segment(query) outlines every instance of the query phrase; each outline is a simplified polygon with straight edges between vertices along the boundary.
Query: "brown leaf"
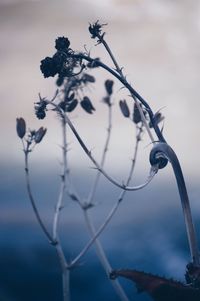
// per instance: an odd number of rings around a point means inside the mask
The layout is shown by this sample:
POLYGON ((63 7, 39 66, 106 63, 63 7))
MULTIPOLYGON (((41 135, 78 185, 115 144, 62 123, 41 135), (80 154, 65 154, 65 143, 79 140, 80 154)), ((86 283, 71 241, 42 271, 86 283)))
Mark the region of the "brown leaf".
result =
POLYGON ((139 271, 133 270, 119 270, 113 271, 110 276, 112 280, 116 278, 116 277, 121 276, 129 279, 136 283, 136 285, 139 291, 144 291, 152 297, 156 301, 200 301, 200 290, 187 285, 177 281, 154 275, 139 271))

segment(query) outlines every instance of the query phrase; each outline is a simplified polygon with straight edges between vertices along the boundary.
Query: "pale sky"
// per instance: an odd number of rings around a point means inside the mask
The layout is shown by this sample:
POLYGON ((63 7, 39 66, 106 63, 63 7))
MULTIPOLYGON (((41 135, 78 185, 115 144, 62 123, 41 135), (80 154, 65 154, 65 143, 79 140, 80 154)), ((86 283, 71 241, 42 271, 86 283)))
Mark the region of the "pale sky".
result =
MULTIPOLYGON (((1 162, 19 162, 21 158, 21 146, 15 134, 15 118, 21 116, 26 118, 31 127, 48 126, 48 134, 40 152, 36 153, 37 160, 51 157, 58 158, 59 128, 53 115, 42 122, 37 120, 33 113, 33 103, 37 100, 39 91, 44 96, 51 96, 55 90, 54 79, 43 79, 39 69, 40 60, 54 52, 54 41, 57 36, 68 36, 74 48, 82 50, 85 43, 95 56, 101 56, 107 63, 109 61, 102 46, 94 47, 94 41, 90 39, 87 28, 89 23, 98 20, 109 24, 106 28, 107 38, 120 65, 124 67, 129 80, 133 85, 149 102, 152 106, 154 111, 161 109, 166 118, 164 130, 167 139, 177 152, 185 169, 191 174, 199 175, 200 158, 199 153, 200 142, 199 135, 199 104, 200 92, 199 88, 200 74, 200 4, 198 0, 186 1, 143 0, 127 1, 114 0, 106 1, 78 0, 8 1, 0 0, 0 57, 1 137, 1 162)), ((102 95, 103 88, 99 86, 94 91, 94 101, 98 102, 97 106, 99 115, 89 117, 80 110, 74 113, 74 123, 80 130, 89 147, 94 150, 94 154, 98 156, 104 137, 106 124, 103 120, 106 111, 98 101, 102 95), (96 133, 100 134, 95 142, 96 133)), ((130 151, 131 147, 130 136, 133 130, 129 124, 121 116, 118 109, 118 101, 122 96, 118 91, 115 95, 115 105, 116 117, 114 123, 115 129, 110 150, 109 167, 124 166, 128 166, 131 155, 130 151)), ((79 148, 74 141, 72 156, 77 164, 77 157, 75 150, 79 152, 79 148)), ((149 139, 146 139, 142 148, 147 156, 149 139)), ((100 72, 100 83, 104 78, 104 74, 100 72)), ((116 84, 116 93, 120 86, 116 84)), ((143 161, 141 156, 141 164, 144 168, 143 161)))

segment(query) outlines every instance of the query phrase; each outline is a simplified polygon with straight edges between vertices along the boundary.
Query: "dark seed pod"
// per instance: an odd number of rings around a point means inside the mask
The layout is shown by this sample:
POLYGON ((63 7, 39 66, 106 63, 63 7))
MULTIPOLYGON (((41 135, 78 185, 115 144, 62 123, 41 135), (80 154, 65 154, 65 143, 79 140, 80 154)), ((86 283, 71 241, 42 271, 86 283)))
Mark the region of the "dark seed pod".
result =
POLYGON ((89 74, 85 73, 82 77, 82 82, 84 83, 88 83, 89 82, 94 83, 95 81, 95 77, 89 74))
POLYGON ((24 119, 22 118, 17 118, 16 121, 16 129, 18 137, 22 139, 24 136, 26 132, 26 124, 24 119))
POLYGON ((114 82, 111 80, 106 80, 105 83, 105 87, 108 94, 109 95, 111 95, 113 92, 113 86, 114 82))
POLYGON ((141 118, 141 116, 138 108, 135 102, 133 112, 133 121, 136 125, 137 124, 142 121, 141 118))
POLYGON ((73 99, 67 106, 66 111, 68 112, 72 112, 76 107, 78 103, 77 99, 73 99))
POLYGON ((128 118, 130 116, 130 112, 128 106, 126 102, 126 100, 120 100, 119 104, 121 111, 124 116, 124 117, 128 118))
POLYGON ((40 143, 41 142, 43 138, 46 133, 47 129, 42 127, 41 127, 35 132, 35 136, 34 139, 35 143, 40 143))
POLYGON ((62 85, 64 81, 64 77, 60 76, 59 76, 56 82, 56 85, 59 87, 62 85))
POLYGON ((80 103, 82 107, 87 113, 92 114, 95 109, 92 104, 90 100, 86 95, 80 103))
POLYGON ((46 113, 44 109, 39 109, 36 111, 36 115, 38 119, 44 119, 46 117, 46 113))

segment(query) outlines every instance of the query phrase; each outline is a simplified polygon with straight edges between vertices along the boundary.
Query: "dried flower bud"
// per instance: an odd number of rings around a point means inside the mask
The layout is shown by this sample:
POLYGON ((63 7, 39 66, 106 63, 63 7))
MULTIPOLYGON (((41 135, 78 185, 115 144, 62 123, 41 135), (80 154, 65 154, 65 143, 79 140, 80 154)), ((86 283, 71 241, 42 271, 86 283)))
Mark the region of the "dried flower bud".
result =
POLYGON ((62 85, 64 81, 64 77, 60 76, 59 76, 56 81, 56 85, 59 87, 62 85))
POLYGON ((68 103, 66 111, 68 112, 72 112, 76 107, 78 103, 77 99, 73 99, 70 103, 68 103))
POLYGON ((89 82, 94 83, 95 81, 95 77, 89 74, 85 73, 86 74, 83 74, 82 78, 82 82, 86 84, 87 83, 89 82))
POLYGON ((90 100, 86 95, 80 103, 82 107, 87 113, 92 114, 95 109, 92 104, 90 100))
POLYGON ((26 132, 26 124, 24 119, 22 118, 17 118, 16 121, 16 129, 18 137, 22 139, 24 136, 26 132))
POLYGON ((34 136, 35 143, 40 143, 41 142, 43 138, 46 133, 47 129, 42 127, 40 127, 35 133, 35 138, 34 136))
POLYGON ((137 124, 142 121, 141 118, 141 116, 138 108, 136 104, 137 103, 134 103, 133 116, 133 121, 136 125, 137 124))
POLYGON ((126 102, 126 100, 120 100, 119 104, 121 111, 124 116, 124 117, 128 118, 130 116, 130 112, 128 106, 126 102))
POLYGON ((88 29, 91 35, 91 38, 95 39, 96 38, 100 38, 102 29, 102 25, 103 26, 107 24, 100 24, 99 21, 96 21, 94 24, 90 24, 88 29))
POLYGON ((70 43, 70 42, 68 38, 65 38, 64 36, 62 37, 58 37, 55 42, 55 48, 59 51, 65 51, 63 52, 67 51, 68 47, 69 49, 70 43))
POLYGON ((109 95, 111 95, 113 92, 113 86, 114 82, 113 81, 108 79, 108 80, 105 81, 105 87, 108 94, 109 95))
POLYGON ((40 69, 43 74, 45 78, 50 77, 54 77, 57 73, 58 72, 55 60, 54 59, 50 57, 47 57, 41 61, 40 69))
MULTIPOLYGON (((163 119, 164 121, 164 116, 161 116, 163 115, 159 112, 156 112, 153 118, 155 123, 157 124, 161 122, 163 119)), ((153 126, 151 120, 149 123, 149 127, 152 128, 153 126)))

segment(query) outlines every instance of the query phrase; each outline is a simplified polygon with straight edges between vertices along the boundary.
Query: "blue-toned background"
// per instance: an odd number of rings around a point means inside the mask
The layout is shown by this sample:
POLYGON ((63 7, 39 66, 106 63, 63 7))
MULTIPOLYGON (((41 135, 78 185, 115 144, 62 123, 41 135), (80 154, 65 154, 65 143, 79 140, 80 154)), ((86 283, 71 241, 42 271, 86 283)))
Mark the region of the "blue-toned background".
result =
MULTIPOLYGON (((199 219, 200 213, 199 198, 200 194, 199 181, 200 167, 199 149, 200 145, 199 132, 200 28, 200 5, 198 0, 171 1, 157 0, 122 0, 97 1, 82 0, 34 1, 0 0, 0 126, 0 259, 0 301, 29 301, 61 300, 61 280, 58 260, 54 249, 49 245, 35 220, 26 192, 24 173, 24 161, 22 147, 15 131, 15 118, 24 116, 30 128, 48 127, 47 135, 31 156, 31 178, 35 196, 45 222, 50 230, 56 200, 59 189, 61 130, 56 116, 51 113, 41 122, 34 117, 34 104, 38 99, 38 92, 50 98, 55 91, 54 79, 43 79, 39 69, 40 60, 54 53, 54 41, 57 36, 68 36, 74 49, 83 50, 85 43, 94 57, 101 56, 105 62, 111 63, 102 46, 95 47, 95 42, 89 38, 88 23, 98 19, 103 23, 108 23, 106 38, 129 81, 150 103, 154 111, 161 109, 165 116, 164 131, 166 138, 176 151, 181 161, 188 187, 194 218, 199 238, 200 228, 199 219)), ((190 259, 181 207, 173 175, 170 166, 158 174, 152 183, 142 191, 127 194, 117 213, 100 238, 113 268, 134 268, 184 280, 185 266, 190 259)), ((105 169, 121 182, 126 178, 131 159, 135 132, 133 125, 120 114, 117 102, 125 96, 131 108, 131 101, 119 84, 115 82, 113 132, 105 169)), ((94 248, 82 259, 80 267, 72 271, 72 301, 87 300, 118 300, 111 287, 95 255, 94 248)), ((72 114, 72 120, 95 157, 99 160, 106 133, 106 107, 100 102, 104 92, 103 83, 106 75, 102 71, 97 74, 98 84, 88 92, 96 108, 95 114, 89 116, 79 108, 72 114)), ((66 200, 66 206, 62 214, 62 241, 69 258, 74 257, 89 239, 81 211, 76 204, 66 200)), ((73 181, 82 196, 86 198, 94 178, 95 171, 91 163, 82 152, 73 135, 69 132, 70 151, 69 156, 73 181)), ((117 198, 120 191, 102 178, 97 193, 98 206, 92 210, 96 226, 100 225, 117 198)), ((149 168, 148 155, 150 147, 148 138, 145 134, 141 147, 133 183, 141 183, 146 176, 149 168)), ((150 300, 143 294, 137 296, 135 287, 127 281, 121 280, 132 300, 150 300)))

